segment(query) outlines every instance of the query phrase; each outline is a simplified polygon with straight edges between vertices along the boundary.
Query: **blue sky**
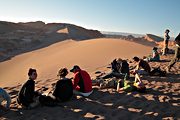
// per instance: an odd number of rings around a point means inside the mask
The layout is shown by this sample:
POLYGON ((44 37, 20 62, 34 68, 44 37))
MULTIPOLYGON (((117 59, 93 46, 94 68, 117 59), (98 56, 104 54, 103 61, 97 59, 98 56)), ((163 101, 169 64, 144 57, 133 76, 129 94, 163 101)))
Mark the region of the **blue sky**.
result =
POLYGON ((180 0, 0 0, 0 20, 3 21, 21 22, 30 21, 35 21, 39 20, 43 21, 47 23, 52 22, 71 23, 90 29, 96 29, 101 31, 124 32, 136 33, 143 34, 150 33, 162 36, 166 28, 170 29, 171 33, 169 34, 174 38, 180 31, 180 0))

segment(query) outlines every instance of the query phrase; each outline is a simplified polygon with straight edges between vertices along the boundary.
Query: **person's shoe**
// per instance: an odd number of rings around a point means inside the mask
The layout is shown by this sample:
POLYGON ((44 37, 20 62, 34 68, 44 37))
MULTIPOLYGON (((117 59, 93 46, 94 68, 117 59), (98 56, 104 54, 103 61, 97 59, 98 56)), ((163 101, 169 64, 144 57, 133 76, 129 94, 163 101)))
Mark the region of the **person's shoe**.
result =
POLYGON ((167 74, 168 73, 170 72, 170 68, 168 66, 166 69, 167 74))

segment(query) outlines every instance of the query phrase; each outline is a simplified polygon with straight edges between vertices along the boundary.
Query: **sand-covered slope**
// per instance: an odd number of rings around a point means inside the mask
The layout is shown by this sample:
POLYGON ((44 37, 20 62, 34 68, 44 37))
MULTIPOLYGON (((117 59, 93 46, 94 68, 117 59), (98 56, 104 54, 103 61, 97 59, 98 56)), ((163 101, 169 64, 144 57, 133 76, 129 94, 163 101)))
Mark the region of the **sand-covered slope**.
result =
MULTIPOLYGON (((168 73, 166 77, 157 77, 145 76, 141 78, 145 84, 147 88, 147 93, 140 93, 136 92, 126 93, 124 92, 118 93, 113 89, 99 89, 95 86, 93 94, 86 98, 84 98, 79 96, 75 99, 74 97, 71 101, 63 103, 59 106, 51 107, 40 107, 30 110, 24 110, 17 106, 16 99, 18 90, 20 89, 20 85, 8 86, 8 82, 5 88, 10 94, 12 99, 11 110, 5 113, 0 113, 0 119, 7 120, 21 120, 19 119, 28 120, 40 120, 38 119, 55 120, 63 119, 68 120, 82 120, 86 119, 91 120, 97 119, 98 120, 121 120, 123 117, 123 120, 145 120, 143 119, 150 120, 180 120, 180 101, 179 103, 180 97, 179 98, 180 90, 180 61, 172 69, 171 73, 168 73)), ((155 67, 160 66, 162 70, 167 66, 169 61, 174 55, 168 55, 166 56, 161 56, 162 62, 150 62, 151 67, 155 67)), ((42 88, 43 87, 52 88, 51 84, 56 82, 58 80, 55 80, 46 76, 45 81, 37 80, 36 89, 42 88)), ((101 71, 108 70, 107 65, 103 66, 96 69, 96 70, 101 71)), ((90 61, 95 62, 92 58, 87 61, 83 61, 86 63, 90 61)), ((52 72, 50 69, 44 72, 47 73, 52 72)), ((13 77, 15 78, 20 75, 17 74, 13 77)), ((89 64, 93 66, 93 63, 89 64)), ((76 48, 79 49, 78 45, 76 48)), ((18 72, 18 69, 15 70, 18 72)))
POLYGON ((82 27, 76 25, 64 23, 51 23, 45 24, 44 22, 40 21, 35 22, 19 23, 14 23, 10 22, 0 21, 0 61, 4 61, 14 56, 25 52, 34 50, 45 47, 52 44, 57 42, 62 41, 69 39, 77 40, 81 40, 104 37, 99 31, 95 30, 86 29, 82 27), (65 33, 64 29, 65 30, 67 31, 65 33))
POLYGON ((119 57, 126 58, 124 59, 131 58, 135 55, 139 56, 143 56, 150 53, 151 49, 151 47, 144 46, 139 44, 118 39, 93 39, 91 40, 82 41, 76 42, 78 41, 69 40, 51 45, 51 46, 27 53, 20 55, 19 55, 15 57, 10 60, 3 62, 0 63, 0 82, 2 86, 8 86, 11 84, 15 85, 15 84, 24 82, 27 78, 27 70, 31 67, 36 68, 38 71, 39 75, 39 79, 44 80, 50 78, 55 78, 57 72, 60 67, 64 66, 69 68, 76 64, 80 65, 83 68, 89 71, 90 72, 92 72, 96 70, 96 68, 106 65, 111 62, 114 58, 119 57))

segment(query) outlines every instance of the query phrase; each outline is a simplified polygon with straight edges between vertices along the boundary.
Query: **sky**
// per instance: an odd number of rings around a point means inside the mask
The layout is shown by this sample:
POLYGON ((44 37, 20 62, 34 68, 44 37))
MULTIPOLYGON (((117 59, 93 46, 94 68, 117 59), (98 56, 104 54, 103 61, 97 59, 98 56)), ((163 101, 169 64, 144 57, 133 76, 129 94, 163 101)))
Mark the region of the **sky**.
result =
POLYGON ((164 34, 165 29, 170 29, 170 35, 175 38, 180 31, 180 0, 0 0, 0 21, 20 22, 39 21, 43 21, 47 23, 57 22, 58 23, 69 23, 84 27, 88 29, 95 29, 100 31, 119 32, 123 32, 143 34, 149 33, 161 36, 164 34))

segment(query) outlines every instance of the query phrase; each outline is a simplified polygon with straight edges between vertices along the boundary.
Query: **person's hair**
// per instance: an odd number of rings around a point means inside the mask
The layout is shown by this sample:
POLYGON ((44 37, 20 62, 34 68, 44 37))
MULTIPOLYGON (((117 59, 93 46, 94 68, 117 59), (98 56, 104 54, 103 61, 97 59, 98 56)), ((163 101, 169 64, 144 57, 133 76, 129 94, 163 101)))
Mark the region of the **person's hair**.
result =
POLYGON ((68 69, 66 68, 61 68, 58 72, 57 76, 64 77, 68 74, 68 69))
POLYGON ((28 75, 29 76, 31 76, 33 72, 36 72, 36 69, 29 68, 28 75))
POLYGON ((153 50, 157 50, 158 48, 157 47, 153 47, 153 50))
POLYGON ((168 29, 167 30, 166 28, 165 33, 169 32, 168 33, 171 31, 168 29))
POLYGON ((135 56, 134 58, 133 56, 133 60, 137 62, 140 60, 139 58, 135 56))

